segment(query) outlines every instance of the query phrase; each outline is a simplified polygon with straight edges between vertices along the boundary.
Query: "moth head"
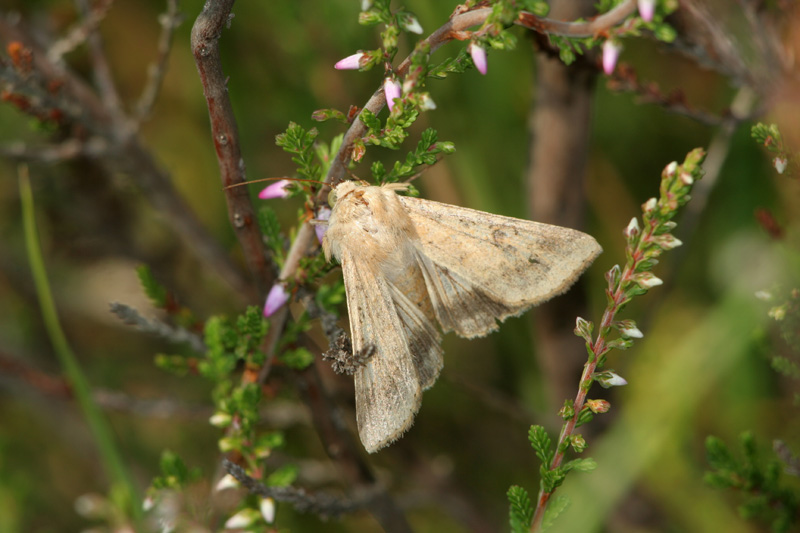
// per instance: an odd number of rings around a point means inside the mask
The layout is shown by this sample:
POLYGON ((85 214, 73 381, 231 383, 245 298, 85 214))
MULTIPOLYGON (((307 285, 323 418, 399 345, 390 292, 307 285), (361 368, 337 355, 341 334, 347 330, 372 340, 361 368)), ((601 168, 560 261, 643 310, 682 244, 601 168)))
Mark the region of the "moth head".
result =
POLYGON ((328 194, 328 203, 331 208, 333 208, 337 202, 355 190, 359 185, 354 181, 344 181, 335 186, 328 194))

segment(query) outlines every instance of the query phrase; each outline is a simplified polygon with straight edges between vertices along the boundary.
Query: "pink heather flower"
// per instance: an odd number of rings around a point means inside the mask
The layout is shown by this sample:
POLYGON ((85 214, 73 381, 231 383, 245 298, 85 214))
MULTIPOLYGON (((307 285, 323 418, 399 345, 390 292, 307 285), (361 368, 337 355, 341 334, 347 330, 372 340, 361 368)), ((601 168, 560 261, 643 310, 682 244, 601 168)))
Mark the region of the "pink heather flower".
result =
POLYGON ((387 105, 391 113, 395 104, 394 99, 396 98, 400 98, 402 94, 402 88, 401 84, 390 77, 385 78, 383 87, 387 105))
POLYGON ((267 297, 263 312, 264 317, 270 317, 289 300, 289 295, 282 283, 276 283, 271 289, 267 297))
POLYGON ((326 221, 322 223, 317 223, 314 228, 317 238, 321 245, 324 235, 328 228, 327 222, 331 215, 331 209, 325 206, 323 206, 318 209, 316 220, 319 221, 326 221))
POLYGON ((782 157, 775 157, 773 160, 773 165, 776 170, 779 174, 783 174, 787 168, 788 162, 786 158, 782 157))
POLYGON ((261 199, 285 198, 288 194, 286 188, 291 182, 285 178, 281 180, 277 181, 266 187, 259 193, 258 197, 261 199))
POLYGON ((610 75, 614 70, 620 53, 622 49, 621 45, 610 38, 603 43, 602 54, 602 64, 603 70, 606 75, 610 75))
POLYGON ((334 65, 334 68, 338 70, 355 70, 360 68, 360 61, 364 54, 365 53, 359 52, 341 60, 334 65))
POLYGON ((649 22, 653 19, 655 8, 655 0, 638 0, 638 9, 641 17, 645 22, 649 22))
POLYGON ((470 54, 474 64, 478 71, 484 76, 487 72, 487 58, 485 49, 473 42, 468 46, 468 51, 470 54))

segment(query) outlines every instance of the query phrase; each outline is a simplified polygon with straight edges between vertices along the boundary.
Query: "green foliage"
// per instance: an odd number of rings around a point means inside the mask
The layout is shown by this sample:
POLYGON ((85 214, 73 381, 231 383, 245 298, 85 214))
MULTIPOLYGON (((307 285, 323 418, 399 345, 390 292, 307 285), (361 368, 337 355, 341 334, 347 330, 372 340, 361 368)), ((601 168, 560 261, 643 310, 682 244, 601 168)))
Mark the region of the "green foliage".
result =
POLYGON ((303 370, 312 364, 314 360, 314 355, 309 350, 299 347, 295 349, 287 349, 280 354, 279 359, 288 366, 296 370, 303 370))
POLYGON ((437 132, 430 128, 424 131, 414 152, 408 153, 404 162, 397 161, 391 171, 387 173, 384 168, 382 163, 378 162, 373 163, 372 168, 373 181, 377 184, 400 182, 417 174, 420 166, 431 166, 437 162, 437 154, 452 154, 455 150, 452 143, 444 142, 437 142, 437 132))
POLYGON ((542 521, 541 531, 547 531, 554 523, 557 518, 569 507, 570 501, 567 497, 561 496, 555 496, 550 499, 542 521))
POLYGON ((299 467, 294 464, 286 464, 276 470, 269 475, 265 481, 265 485, 273 487, 285 487, 289 486, 296 481, 299 471, 299 467))
POLYGON ((201 473, 199 469, 195 468, 190 470, 182 459, 176 454, 168 450, 163 450, 160 460, 160 467, 161 475, 154 478, 151 485, 152 489, 158 490, 167 489, 177 490, 183 488, 200 477, 201 473))
POLYGON ((328 312, 334 312, 340 305, 344 303, 346 296, 343 280, 339 279, 331 285, 325 284, 320 285, 315 296, 317 304, 319 305, 328 312))
POLYGON ((554 453, 552 449, 552 442, 544 427, 538 425, 534 425, 530 427, 528 434, 528 439, 535 452, 536 455, 543 465, 549 465, 553 458, 554 453))
POLYGON ((512 533, 528 533, 534 514, 534 510, 529 496, 527 492, 524 488, 517 486, 511 486, 507 492, 507 497, 510 505, 509 518, 510 526, 512 533))
POLYGON ((298 174, 306 179, 317 181, 320 179, 321 172, 321 168, 317 162, 314 151, 314 142, 319 132, 314 128, 307 131, 294 122, 290 122, 289 126, 285 132, 276 136, 276 144, 288 153, 295 154, 292 159, 298 166, 298 174))
POLYGON ((237 318, 235 324, 223 317, 212 317, 206 322, 204 330, 204 340, 207 350, 204 360, 200 361, 198 368, 201 374, 210 379, 217 381, 227 378, 233 371, 240 360, 250 364, 259 364, 264 360, 264 355, 258 348, 267 332, 268 326, 257 307, 251 306, 246 310, 245 314, 237 318))
POLYGON ((275 262, 281 268, 285 261, 284 239, 281 232, 281 228, 274 210, 267 205, 262 204, 258 211, 258 216, 259 226, 264 236, 265 242, 270 251, 275 262))
POLYGON ((466 48, 461 48, 455 57, 450 57, 435 65, 429 66, 428 77, 435 79, 444 79, 450 74, 459 74, 465 72, 474 66, 466 48))
POLYGON ((774 154, 772 164, 779 174, 784 174, 788 176, 794 175, 800 161, 800 156, 785 145, 784 140, 776 124, 768 124, 758 123, 751 128, 751 137, 763 146, 770 152, 774 154))
POLYGON ((783 150, 783 140, 777 124, 765 124, 760 122, 751 127, 751 137, 757 142, 765 147, 770 151, 776 153, 781 153, 783 150))
POLYGON ((192 370, 196 363, 196 359, 187 357, 180 355, 157 354, 154 359, 156 367, 171 374, 182 377, 188 375, 192 370))
POLYGON ((712 471, 705 474, 706 483, 718 489, 733 489, 742 494, 743 502, 739 507, 739 512, 743 518, 769 523, 773 532, 784 533, 799 523, 798 516, 800 500, 800 493, 781 481, 781 473, 785 466, 782 462, 775 458, 765 460, 762 456, 753 435, 748 432, 741 435, 742 459, 736 458, 719 438, 711 436, 706 439, 707 459, 712 471))
POLYGON ((163 309, 167 306, 168 292, 155 278, 149 266, 145 265, 140 265, 136 268, 136 272, 143 290, 146 295, 151 301, 155 307, 163 309))

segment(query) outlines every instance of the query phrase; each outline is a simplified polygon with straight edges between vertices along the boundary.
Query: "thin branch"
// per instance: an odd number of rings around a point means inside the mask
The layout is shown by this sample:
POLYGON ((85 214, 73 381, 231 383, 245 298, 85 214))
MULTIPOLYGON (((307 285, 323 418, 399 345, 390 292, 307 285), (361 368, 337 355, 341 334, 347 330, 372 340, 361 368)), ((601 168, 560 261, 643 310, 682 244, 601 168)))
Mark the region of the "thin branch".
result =
POLYGON ((223 466, 227 472, 239 481, 250 493, 255 494, 263 498, 271 498, 279 502, 290 503, 298 512, 314 514, 324 519, 338 517, 342 515, 366 508, 374 497, 374 492, 367 492, 354 500, 338 497, 324 492, 308 493, 303 488, 287 487, 269 487, 247 475, 244 469, 240 466, 227 459, 223 459, 223 466))
POLYGON ((66 35, 55 42, 50 46, 47 52, 47 57, 50 62, 61 64, 64 56, 70 53, 80 46, 87 42, 88 36, 92 33, 96 31, 100 23, 104 20, 112 2, 107 2, 103 4, 98 4, 95 8, 90 10, 85 6, 80 7, 84 15, 80 23, 69 30, 66 35))
POLYGON ((245 168, 240 147, 238 129, 230 100, 219 51, 219 38, 223 29, 229 22, 234 0, 209 1, 195 20, 191 35, 191 46, 209 111, 212 134, 220 170, 220 174, 231 224, 242 248, 250 273, 255 278, 260 300, 264 297, 275 279, 268 261, 262 235, 247 187, 230 187, 245 182, 245 168))
POLYGON ((21 161, 36 161, 46 163, 56 163, 68 161, 80 157, 98 157, 108 151, 108 145, 102 138, 94 137, 84 142, 74 138, 70 138, 59 144, 32 145, 21 141, 0 145, 0 156, 21 161))
POLYGON ((205 353, 206 347, 202 339, 197 335, 183 328, 179 328, 173 327, 159 320, 147 319, 141 316, 136 309, 121 303, 113 302, 110 305, 110 311, 114 314, 127 325, 133 326, 139 331, 147 333, 169 341, 175 343, 187 343, 196 353, 205 353))
MULTIPOLYGON (((86 36, 92 63, 92 73, 103 104, 110 114, 114 123, 119 127, 114 132, 125 136, 129 134, 126 127, 127 117, 125 117, 122 102, 116 87, 108 60, 105 51, 102 37, 95 25, 89 28, 86 36)), ((95 12, 105 15, 110 8, 114 0, 102 0, 95 6, 91 6, 88 0, 75 0, 79 10, 84 17, 90 20, 95 12)))
POLYGON ((635 69, 626 64, 619 64, 614 73, 607 81, 607 85, 610 90, 620 92, 628 92, 637 95, 642 103, 647 103, 656 105, 671 113, 693 119, 698 122, 710 126, 719 126, 728 122, 729 117, 717 115, 706 111, 694 108, 687 102, 685 93, 680 90, 675 90, 668 94, 664 94, 655 82, 643 83, 638 79, 635 69))
POLYGON ((159 22, 162 28, 158 43, 158 56, 155 62, 148 67, 148 80, 140 98, 135 108, 135 120, 138 125, 149 116, 157 99, 167 71, 168 62, 175 31, 183 21, 184 17, 179 10, 178 0, 167 0, 167 11, 159 16, 159 22))
POLYGON ((602 33, 622 22, 636 11, 637 5, 636 0, 625 0, 624 2, 616 6, 611 10, 586 22, 563 22, 540 17, 524 12, 520 14, 517 24, 540 33, 571 37, 592 37, 602 33))

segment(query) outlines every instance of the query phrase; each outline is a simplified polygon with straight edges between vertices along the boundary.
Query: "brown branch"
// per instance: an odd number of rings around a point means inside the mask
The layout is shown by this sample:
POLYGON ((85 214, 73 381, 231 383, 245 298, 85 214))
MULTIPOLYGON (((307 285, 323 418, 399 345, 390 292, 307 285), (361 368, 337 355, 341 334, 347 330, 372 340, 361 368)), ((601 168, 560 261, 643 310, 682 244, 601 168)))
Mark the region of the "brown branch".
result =
POLYGON ((255 278, 260 300, 265 297, 274 280, 274 276, 266 255, 263 239, 247 187, 231 187, 245 182, 245 168, 240 149, 238 129, 227 89, 227 81, 223 71, 219 51, 219 38, 224 27, 228 24, 234 0, 208 0, 195 21, 191 34, 191 45, 210 115, 212 136, 220 169, 220 175, 227 204, 230 222, 241 245, 250 273, 255 278))
POLYGON ((592 37, 607 31, 612 27, 620 23, 635 12, 637 8, 635 0, 624 0, 626 1, 616 6, 610 11, 584 22, 564 22, 540 17, 524 12, 520 15, 517 24, 540 33, 571 37, 592 37))

